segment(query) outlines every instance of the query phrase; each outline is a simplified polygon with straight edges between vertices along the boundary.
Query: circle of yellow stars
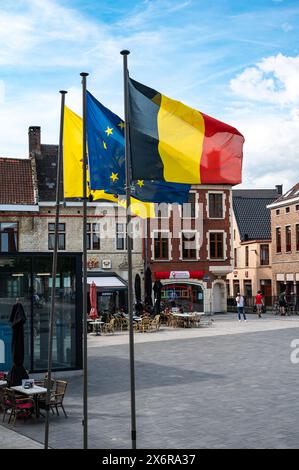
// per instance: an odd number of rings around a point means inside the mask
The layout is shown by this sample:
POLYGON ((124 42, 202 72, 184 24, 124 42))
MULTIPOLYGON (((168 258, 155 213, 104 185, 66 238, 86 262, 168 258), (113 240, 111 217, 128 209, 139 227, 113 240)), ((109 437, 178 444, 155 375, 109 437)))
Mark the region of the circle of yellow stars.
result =
MULTIPOLYGON (((109 127, 108 125, 105 131, 105 132, 108 138, 111 135, 113 135, 113 127, 109 127)), ((112 173, 110 176, 110 178, 113 183, 119 179, 118 173, 116 173, 112 172, 112 173)), ((123 121, 120 121, 118 125, 122 131, 124 129, 125 125, 123 121)), ((143 180, 138 180, 137 184, 138 184, 141 188, 144 184, 143 180)), ((106 151, 107 149, 107 144, 103 139, 103 147, 106 151)))

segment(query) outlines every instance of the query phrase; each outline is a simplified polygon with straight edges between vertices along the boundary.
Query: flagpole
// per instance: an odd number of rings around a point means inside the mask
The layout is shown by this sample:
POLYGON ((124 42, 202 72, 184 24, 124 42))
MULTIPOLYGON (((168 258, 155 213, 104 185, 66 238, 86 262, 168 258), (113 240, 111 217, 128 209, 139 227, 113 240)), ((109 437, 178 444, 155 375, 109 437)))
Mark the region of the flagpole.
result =
POLYGON ((131 431, 132 449, 136 449, 136 415, 135 392, 135 375, 134 352, 134 340, 133 317, 133 288, 132 265, 132 245, 131 222, 130 206, 131 194, 131 177, 129 139, 129 122, 128 99, 128 78, 127 57, 131 52, 127 50, 123 50, 119 53, 123 56, 124 97, 125 123, 125 151, 126 173, 126 217, 127 239, 128 272, 128 306, 129 328, 129 339, 130 361, 130 374, 131 396, 131 431))
POLYGON ((44 441, 44 448, 48 450, 49 438, 49 419, 50 403, 52 372, 52 361, 53 339, 54 328, 55 310, 55 298, 56 280, 57 268, 58 246, 59 223, 60 207, 60 188, 61 172, 63 152, 63 137, 64 115, 65 95, 68 91, 60 90, 61 98, 60 128, 58 157, 57 164, 56 189, 56 201, 55 205, 56 209, 55 214, 55 230, 54 247, 52 265, 52 278, 51 301, 51 305, 49 325, 48 348, 48 362, 47 379, 46 408, 45 434, 44 441))
POLYGON ((86 232, 87 222, 87 157, 86 134, 86 77, 90 74, 83 72, 79 74, 82 78, 82 96, 83 130, 83 208, 83 274, 82 278, 83 286, 83 331, 83 423, 83 445, 84 449, 88 449, 88 401, 87 378, 87 236, 86 232))

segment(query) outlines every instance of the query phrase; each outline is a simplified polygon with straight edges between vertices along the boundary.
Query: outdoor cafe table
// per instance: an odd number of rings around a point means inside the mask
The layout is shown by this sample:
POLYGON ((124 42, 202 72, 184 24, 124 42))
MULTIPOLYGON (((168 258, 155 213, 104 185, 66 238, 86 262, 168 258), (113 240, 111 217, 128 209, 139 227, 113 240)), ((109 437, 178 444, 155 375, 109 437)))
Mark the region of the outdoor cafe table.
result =
POLYGON ((88 323, 93 326, 93 331, 94 331, 96 336, 100 335, 100 328, 104 323, 103 321, 95 320, 96 321, 92 321, 88 323))
POLYGON ((189 328, 190 326, 190 319, 197 317, 199 317, 206 314, 203 312, 194 312, 190 313, 173 313, 172 315, 175 317, 179 317, 187 320, 187 324, 189 328))
POLYGON ((40 395, 45 395, 47 392, 47 388, 34 385, 33 387, 29 388, 28 389, 21 386, 16 386, 10 387, 10 389, 22 394, 23 394, 29 397, 32 397, 35 403, 36 416, 39 417, 40 413, 39 414, 38 397, 40 395))

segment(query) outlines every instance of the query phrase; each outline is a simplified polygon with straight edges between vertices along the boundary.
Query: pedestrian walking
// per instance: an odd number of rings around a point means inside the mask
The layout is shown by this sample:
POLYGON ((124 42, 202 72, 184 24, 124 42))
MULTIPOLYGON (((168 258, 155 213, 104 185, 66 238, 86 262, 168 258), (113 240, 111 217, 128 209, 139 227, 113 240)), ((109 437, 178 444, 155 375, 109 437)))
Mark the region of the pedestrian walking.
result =
POLYGON ((259 318, 261 318, 261 315, 264 303, 263 299, 262 292, 261 293, 260 289, 255 297, 255 302, 257 313, 259 318))
POLYGON ((245 320, 246 322, 246 317, 244 307, 244 297, 239 293, 237 293, 236 301, 237 305, 237 309, 239 322, 241 321, 241 315, 243 315, 244 322, 245 320))
POLYGON ((280 315, 285 317, 287 304, 286 299, 286 295, 285 291, 284 291, 280 293, 279 298, 279 307, 280 315))

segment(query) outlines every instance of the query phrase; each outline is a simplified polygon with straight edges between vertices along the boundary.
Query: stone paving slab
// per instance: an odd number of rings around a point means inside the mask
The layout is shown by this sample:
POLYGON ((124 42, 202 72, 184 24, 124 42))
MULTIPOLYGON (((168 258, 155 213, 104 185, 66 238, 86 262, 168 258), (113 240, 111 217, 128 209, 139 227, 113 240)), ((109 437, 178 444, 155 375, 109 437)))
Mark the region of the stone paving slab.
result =
POLYGON ((0 425, 0 449, 42 449, 43 445, 39 442, 35 441, 30 438, 23 435, 18 432, 8 428, 0 425))
MULTIPOLYGON (((209 448, 298 448, 299 442, 298 378, 299 366, 290 362, 290 343, 295 338, 299 338, 299 330, 297 317, 253 319, 245 324, 236 322, 235 317, 215 320, 215 327, 200 329, 198 333, 218 332, 223 334, 192 337, 193 329, 181 330, 181 337, 166 341, 161 340, 163 332, 155 334, 158 340, 145 341, 151 334, 141 334, 135 348, 137 429, 138 447, 148 449, 209 448)), ((123 338, 124 344, 114 344, 116 336, 89 338, 88 380, 89 398, 89 448, 130 448, 130 397, 128 336, 123 338), (107 341, 105 347, 99 345, 101 341, 107 341), (98 341, 98 347, 89 344, 98 341)), ((69 418, 50 416, 50 445, 54 448, 82 448, 82 376, 70 377, 65 405, 69 418)), ((16 429, 29 437, 42 442, 44 429, 44 420, 17 423, 16 429)))
MULTIPOLYGON (((256 315, 247 315, 247 322, 243 321, 239 322, 236 315, 230 314, 225 315, 217 315, 213 317, 212 326, 206 326, 195 328, 171 328, 163 326, 158 332, 153 331, 144 333, 138 332, 134 334, 134 340, 135 344, 150 342, 178 340, 196 338, 203 338, 217 336, 238 334, 263 331, 271 331, 292 328, 299 328, 299 316, 294 316, 284 317, 269 315, 265 315, 259 320, 256 315)), ((88 334, 88 348, 127 344, 129 340, 127 331, 113 333, 96 336, 93 334, 88 334)))

